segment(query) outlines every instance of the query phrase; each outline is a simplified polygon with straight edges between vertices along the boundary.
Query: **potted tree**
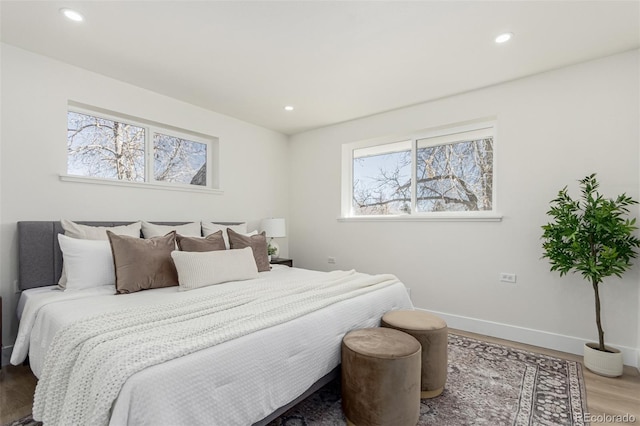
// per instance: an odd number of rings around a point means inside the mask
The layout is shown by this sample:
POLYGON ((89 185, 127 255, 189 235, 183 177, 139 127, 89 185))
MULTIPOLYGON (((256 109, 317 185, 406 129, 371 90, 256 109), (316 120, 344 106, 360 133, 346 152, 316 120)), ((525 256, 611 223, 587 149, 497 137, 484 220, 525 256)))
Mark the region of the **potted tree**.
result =
POLYGON ((640 246, 640 240, 634 234, 636 220, 627 218, 630 206, 638 203, 624 193, 613 199, 607 199, 597 192, 599 185, 596 179, 596 174, 592 174, 579 181, 582 195, 580 199, 574 200, 567 194, 567 186, 559 192, 557 198, 551 201, 551 207, 547 214, 552 218, 551 222, 543 226, 543 258, 547 258, 551 265, 551 271, 558 271, 561 277, 569 272, 579 272, 593 287, 595 299, 595 312, 598 335, 598 343, 586 343, 584 347, 584 365, 592 371, 601 375, 614 377, 622 374, 623 364, 622 355, 619 350, 606 346, 604 342, 604 333, 601 321, 601 310, 599 286, 605 278, 614 275, 621 277, 623 273, 631 267, 633 258, 637 256, 635 249, 640 246))

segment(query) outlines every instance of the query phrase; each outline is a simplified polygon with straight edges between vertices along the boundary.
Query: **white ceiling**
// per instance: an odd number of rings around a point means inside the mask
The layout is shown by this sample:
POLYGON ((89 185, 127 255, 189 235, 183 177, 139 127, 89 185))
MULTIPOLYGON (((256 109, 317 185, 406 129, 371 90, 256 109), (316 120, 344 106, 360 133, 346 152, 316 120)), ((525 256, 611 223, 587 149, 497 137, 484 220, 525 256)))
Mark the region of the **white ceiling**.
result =
POLYGON ((640 1, 374 1, 370 2, 334 1, 22 1, 1 1, 1 38, 4 42, 224 114, 288 134, 341 122, 455 94, 639 47, 640 43, 640 1), (86 17, 83 23, 68 22, 58 11, 63 7, 75 8, 86 17), (493 38, 507 30, 516 34, 508 44, 496 45, 493 38), (297 107, 292 113, 283 110, 287 104, 297 107))

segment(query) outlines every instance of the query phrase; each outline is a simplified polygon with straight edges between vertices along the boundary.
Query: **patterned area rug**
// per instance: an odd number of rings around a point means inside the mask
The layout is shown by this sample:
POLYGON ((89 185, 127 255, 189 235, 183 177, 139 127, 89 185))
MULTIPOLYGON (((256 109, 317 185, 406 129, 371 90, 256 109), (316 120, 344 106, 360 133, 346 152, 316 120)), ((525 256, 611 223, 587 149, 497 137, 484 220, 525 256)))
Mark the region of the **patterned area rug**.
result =
MULTIPOLYGON (((448 377, 445 391, 439 397, 421 400, 419 425, 457 426, 470 425, 498 426, 503 425, 571 425, 580 426, 588 424, 582 421, 586 408, 586 395, 581 365, 575 362, 520 350, 456 335, 450 333, 448 377)), ((268 426, 328 426, 347 425, 341 407, 339 379, 328 384, 274 421, 268 426)), ((11 426, 41 426, 28 416, 9 424, 11 426)))
MULTIPOLYGON (((586 411, 586 395, 581 365, 576 362, 524 351, 450 334, 449 339, 449 361, 447 382, 444 393, 437 398, 421 400, 419 425, 457 426, 468 425, 485 425, 489 426, 508 425, 586 425, 582 420, 586 411)), ((269 426, 322 426, 347 425, 341 407, 339 379, 330 383, 274 421, 269 426)))

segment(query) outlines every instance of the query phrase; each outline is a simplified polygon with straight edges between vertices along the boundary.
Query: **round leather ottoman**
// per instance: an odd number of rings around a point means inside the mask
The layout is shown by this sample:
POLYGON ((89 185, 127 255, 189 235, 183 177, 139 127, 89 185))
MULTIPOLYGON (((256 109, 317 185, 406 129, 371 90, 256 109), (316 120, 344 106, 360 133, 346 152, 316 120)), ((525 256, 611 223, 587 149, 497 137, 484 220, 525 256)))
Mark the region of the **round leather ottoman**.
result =
POLYGON ((422 349, 421 394, 421 398, 434 398, 443 392, 447 376, 447 360, 448 330, 446 322, 437 316, 423 311, 398 310, 386 313, 381 320, 382 327, 387 327, 405 332, 413 336, 420 342, 422 349))
POLYGON ((348 332, 342 342, 342 406, 349 425, 364 426, 382 425, 389 426, 415 426, 419 420, 420 400, 420 381, 421 347, 419 342, 408 334, 388 328, 368 328, 348 332))

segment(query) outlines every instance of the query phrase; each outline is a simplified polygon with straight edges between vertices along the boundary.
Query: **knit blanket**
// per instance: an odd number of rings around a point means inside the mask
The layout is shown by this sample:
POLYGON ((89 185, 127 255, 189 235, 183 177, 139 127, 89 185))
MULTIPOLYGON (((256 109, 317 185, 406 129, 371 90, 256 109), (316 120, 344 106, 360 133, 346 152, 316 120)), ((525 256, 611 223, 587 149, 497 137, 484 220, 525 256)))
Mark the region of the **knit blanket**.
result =
POLYGON ((254 280, 256 285, 220 286, 221 290, 212 294, 194 294, 171 303, 106 313, 74 323, 60 330, 53 339, 46 357, 42 375, 36 389, 33 408, 34 418, 48 425, 105 425, 109 423, 110 410, 126 380, 132 375, 144 369, 256 331, 286 322, 336 303, 399 282, 394 275, 368 275, 350 271, 336 271, 297 283, 260 279, 254 280))

